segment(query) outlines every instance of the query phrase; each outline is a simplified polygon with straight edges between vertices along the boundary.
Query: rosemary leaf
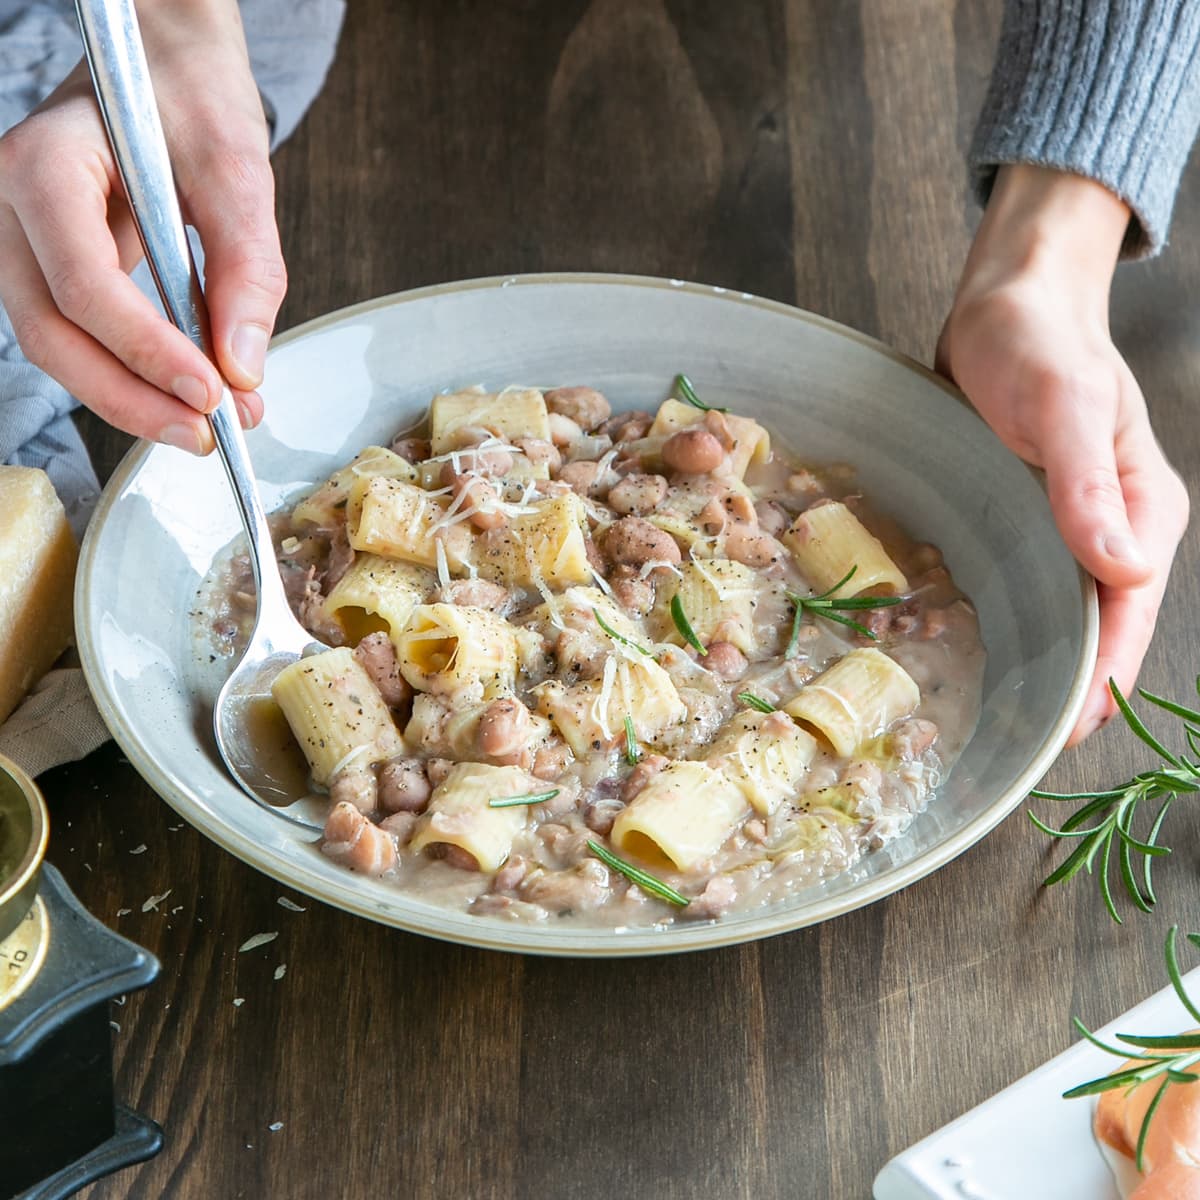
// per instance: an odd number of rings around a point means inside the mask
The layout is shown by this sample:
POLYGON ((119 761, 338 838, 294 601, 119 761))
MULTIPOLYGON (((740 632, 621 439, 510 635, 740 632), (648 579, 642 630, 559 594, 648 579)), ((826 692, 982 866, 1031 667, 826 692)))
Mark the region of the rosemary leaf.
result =
POLYGON ((684 401, 696 408, 705 411, 714 411, 727 414, 728 408, 710 406, 700 400, 690 380, 686 375, 681 373, 675 377, 674 390, 678 391, 684 401))
POLYGON ((796 604, 794 610, 789 640, 785 648, 784 655, 785 660, 794 657, 798 644, 804 609, 802 605, 796 604))
POLYGON ((1157 695, 1145 689, 1139 688, 1138 693, 1142 698, 1159 707, 1191 722, 1200 723, 1200 712, 1157 695))
POLYGON ((907 598, 903 596, 889 596, 877 597, 869 596, 839 597, 834 595, 855 575, 857 568, 856 564, 833 586, 820 594, 812 596, 803 596, 789 591, 784 594, 795 606, 791 639, 785 652, 785 657, 790 657, 798 635, 800 614, 804 611, 850 628, 861 635, 873 641, 878 641, 876 635, 860 623, 839 614, 845 612, 863 611, 889 607, 902 603, 907 598))
POLYGON ((536 804, 552 799, 558 795, 561 789, 555 788, 539 793, 529 793, 510 797, 489 799, 488 806, 492 808, 501 808, 536 804))
POLYGON ((1114 679, 1110 677, 1108 681, 1109 690, 1127 723, 1134 733, 1138 737, 1163 758, 1177 768, 1181 766, 1179 760, 1162 746, 1160 742, 1151 734, 1130 706, 1114 679))
MULTIPOLYGON (((1143 871, 1144 894, 1151 905, 1156 904, 1156 897, 1153 889, 1151 876, 1152 870, 1153 857, 1148 855, 1144 858, 1143 871)), ((1171 803, 1169 798, 1162 806, 1157 816, 1147 839, 1149 845, 1157 846, 1157 837, 1162 824, 1171 803)), ((1164 848, 1169 853, 1169 848, 1164 848)))
POLYGON ((630 863, 620 858, 594 840, 589 840, 587 844, 589 849, 607 865, 624 875, 643 890, 679 907, 686 907, 690 901, 665 883, 630 863))
POLYGON ((1117 1035, 1125 1042, 1136 1047, 1150 1049, 1183 1049, 1200 1050, 1200 1033, 1160 1036, 1140 1035, 1117 1035))
POLYGON ((863 625, 851 619, 842 616, 830 611, 822 611, 818 614, 828 620, 851 628, 863 636, 873 641, 878 640, 875 634, 863 625))
POLYGON ((1135 1159, 1136 1168, 1140 1172, 1144 1171, 1144 1149, 1150 1123, 1170 1082, 1168 1078, 1164 1078, 1158 1088, 1146 1111, 1137 1141, 1135 1159))
POLYGON ((670 603, 670 612, 676 628, 687 644, 691 645, 702 656, 707 656, 708 652, 690 624, 682 605, 679 595, 675 593, 670 603))
POLYGON ((636 765, 640 759, 641 755, 637 742, 633 722, 630 715, 626 715, 624 719, 624 725, 626 742, 625 757, 629 765, 636 765))
POLYGON ((1176 951, 1176 938, 1179 926, 1172 925, 1168 931, 1165 948, 1165 956, 1168 974, 1174 989, 1185 1008, 1195 1020, 1200 1021, 1200 1012, 1190 999, 1183 984, 1176 951))
POLYGON ((762 698, 750 692, 743 692, 736 695, 737 700, 749 708, 765 713, 769 713, 777 711, 774 705, 762 698))
POLYGON ((606 634, 618 642, 631 648, 648 657, 653 657, 652 651, 625 637, 613 629, 594 607, 592 612, 601 628, 606 634))

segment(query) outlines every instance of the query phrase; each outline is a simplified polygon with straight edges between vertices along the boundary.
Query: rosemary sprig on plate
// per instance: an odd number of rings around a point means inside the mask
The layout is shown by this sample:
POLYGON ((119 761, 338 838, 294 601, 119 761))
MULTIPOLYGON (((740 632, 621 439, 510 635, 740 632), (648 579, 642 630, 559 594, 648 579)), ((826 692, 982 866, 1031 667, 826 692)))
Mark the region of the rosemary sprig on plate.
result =
POLYGON ((843 578, 826 591, 816 596, 805 596, 789 591, 784 594, 795 605, 790 639, 785 650, 785 657, 791 657, 797 644, 802 618, 805 612, 848 627, 871 640, 878 640, 875 634, 861 624, 840 614, 845 611, 860 611, 894 606, 903 602, 904 596, 861 596, 841 598, 833 595, 855 575, 858 567, 854 564, 843 578))
POLYGON ((714 411, 727 414, 728 408, 711 406, 701 401, 696 392, 693 385, 687 375, 681 373, 675 377, 674 388, 686 402, 694 407, 703 411, 714 411))
POLYGON ((488 799, 488 806, 494 808, 502 808, 541 803, 556 797, 561 789, 556 788, 537 793, 530 793, 509 797, 488 799))
POLYGON ((702 656, 707 656, 708 652, 690 624, 683 607, 680 597, 677 593, 672 598, 670 605, 670 612, 676 628, 687 644, 691 645, 702 656))
POLYGON ((625 757, 628 765, 636 765, 640 759, 641 753, 638 747, 633 721, 631 715, 626 715, 624 719, 625 741, 625 757))
POLYGON ((1164 764, 1142 772, 1118 787, 1104 791, 1061 794, 1034 790, 1031 797, 1081 805, 1056 830, 1030 812, 1031 821, 1044 833, 1059 840, 1077 840, 1077 846, 1043 882, 1044 887, 1069 880, 1084 869, 1096 876, 1106 909, 1114 921, 1121 923, 1110 881, 1114 860, 1120 882, 1136 909, 1149 913, 1156 902, 1152 880, 1153 860, 1169 855, 1170 849, 1158 842, 1165 816, 1176 797, 1200 791, 1200 712, 1139 688, 1138 693, 1144 700, 1182 718, 1190 755, 1172 753, 1148 730, 1111 677, 1108 686, 1124 719, 1134 734, 1156 753, 1164 764), (1150 812, 1149 829, 1144 837, 1134 836, 1134 820, 1143 812, 1150 812))
POLYGON ((601 628, 606 634, 618 642, 631 648, 648 657, 654 657, 653 652, 647 649, 636 642, 625 637, 612 628, 594 607, 592 612, 601 628))
POLYGON ((588 840, 587 847, 609 867, 616 870, 645 891, 679 907, 686 907, 690 901, 661 880, 622 859, 594 840, 588 840))
POLYGON ((774 705, 762 698, 750 692, 742 692, 737 694, 737 700, 747 707, 763 713, 771 713, 777 711, 774 705))
MULTIPOLYGON (((1075 1029, 1087 1040, 1106 1052, 1124 1060, 1134 1060, 1134 1064, 1116 1072, 1077 1086, 1063 1093, 1065 1099, 1089 1096, 1120 1087, 1130 1088, 1153 1079, 1161 1079, 1142 1121, 1136 1147, 1136 1164, 1139 1171, 1143 1170, 1143 1151, 1150 1123, 1169 1085, 1195 1083, 1200 1077, 1193 1069, 1200 1064, 1200 1032, 1171 1036, 1146 1036, 1117 1034, 1116 1038, 1132 1049, 1111 1046, 1092 1034, 1078 1018, 1074 1018, 1075 1029)), ((1179 967, 1175 944, 1178 926, 1172 926, 1167 934, 1165 952, 1168 976, 1180 1000, 1193 1019, 1200 1023, 1200 1012, 1187 994, 1179 967)), ((1194 945, 1200 948, 1200 934, 1190 933, 1185 936, 1194 945)))

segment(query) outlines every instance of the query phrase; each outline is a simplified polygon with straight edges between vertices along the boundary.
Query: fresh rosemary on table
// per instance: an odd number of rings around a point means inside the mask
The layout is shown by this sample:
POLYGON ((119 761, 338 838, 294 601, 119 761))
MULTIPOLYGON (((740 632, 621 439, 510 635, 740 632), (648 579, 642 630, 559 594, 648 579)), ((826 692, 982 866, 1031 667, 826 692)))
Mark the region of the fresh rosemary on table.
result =
POLYGON ((857 565, 851 567, 845 576, 829 589, 819 595, 806 597, 790 591, 785 594, 795 607, 790 638, 785 651, 785 657, 791 657, 797 644, 803 613, 808 612, 825 619, 851 628, 860 634, 872 640, 877 640, 876 635, 863 625, 839 614, 844 611, 858 611, 889 607, 902 603, 906 597, 900 596, 861 596, 840 598, 833 595, 856 574, 857 565))
POLYGON ((678 392, 682 399, 694 407, 703 411, 715 411, 721 413, 728 413, 728 408, 711 406, 700 400, 690 380, 686 375, 681 373, 675 377, 674 390, 678 392))
POLYGON ((645 891, 679 907, 685 907, 691 902, 667 884, 614 854, 598 842, 589 839, 587 846, 598 858, 611 868, 616 870, 645 891))
POLYGON ((1123 785, 1104 791, 1061 794, 1034 790, 1031 797, 1065 803, 1083 803, 1055 830, 1031 812, 1029 817, 1040 830, 1054 838, 1079 842, 1058 867, 1043 882, 1044 887, 1069 880, 1084 869, 1096 876, 1106 909, 1114 921, 1121 923, 1110 880, 1114 858, 1120 882, 1135 908, 1148 913, 1156 902, 1152 881, 1152 861, 1171 852, 1157 841, 1167 812, 1177 796, 1200 791, 1200 712, 1139 688, 1138 693, 1144 700, 1182 719, 1190 755, 1172 753, 1147 729, 1111 677, 1108 686, 1130 730, 1156 753, 1165 764, 1139 773, 1123 785), (1134 836, 1133 825, 1140 813, 1150 813, 1149 829, 1144 837, 1134 836))
MULTIPOLYGON (((1134 1065, 1073 1088, 1063 1094, 1065 1099, 1089 1096, 1120 1087, 1132 1087, 1156 1078, 1161 1080, 1147 1109, 1139 1133, 1136 1149, 1136 1164, 1139 1171, 1143 1169, 1143 1151, 1150 1123, 1169 1085, 1195 1083, 1200 1077, 1192 1068, 1200 1064, 1200 1032, 1171 1036, 1146 1036, 1117 1034, 1116 1038, 1133 1050, 1109 1045, 1090 1032, 1078 1018, 1074 1018, 1074 1026, 1084 1038, 1105 1052, 1125 1060, 1136 1060, 1134 1065)), ((1190 999, 1184 986, 1175 947, 1178 926, 1172 926, 1166 935, 1165 954, 1168 976, 1182 1004, 1193 1019, 1200 1023, 1200 1012, 1190 999)), ((1194 945, 1200 948, 1200 934, 1190 932, 1185 936, 1194 945)))

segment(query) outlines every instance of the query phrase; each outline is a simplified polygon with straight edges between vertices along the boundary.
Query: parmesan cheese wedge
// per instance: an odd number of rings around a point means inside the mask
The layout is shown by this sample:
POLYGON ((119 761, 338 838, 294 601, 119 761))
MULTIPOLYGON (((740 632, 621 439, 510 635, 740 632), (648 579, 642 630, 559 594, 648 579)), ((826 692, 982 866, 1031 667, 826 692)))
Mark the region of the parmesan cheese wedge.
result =
POLYGON ((36 681, 46 672, 73 638, 73 582, 78 550, 62 506, 46 474, 38 469, 0 465, 0 722, 6 718, 36 681))

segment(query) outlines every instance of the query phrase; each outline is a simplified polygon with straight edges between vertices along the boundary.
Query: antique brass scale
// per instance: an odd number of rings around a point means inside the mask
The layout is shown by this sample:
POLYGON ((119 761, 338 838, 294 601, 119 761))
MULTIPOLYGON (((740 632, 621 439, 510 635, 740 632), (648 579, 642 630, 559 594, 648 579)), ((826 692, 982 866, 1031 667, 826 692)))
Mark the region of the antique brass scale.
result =
POLYGON ((150 984, 159 972, 158 962, 144 950, 106 928, 82 908, 52 865, 42 863, 49 831, 45 802, 31 779, 9 760, 0 755, 0 1200, 60 1200, 101 1176, 156 1154, 163 1140, 158 1125, 114 1102, 109 1001, 150 984))

